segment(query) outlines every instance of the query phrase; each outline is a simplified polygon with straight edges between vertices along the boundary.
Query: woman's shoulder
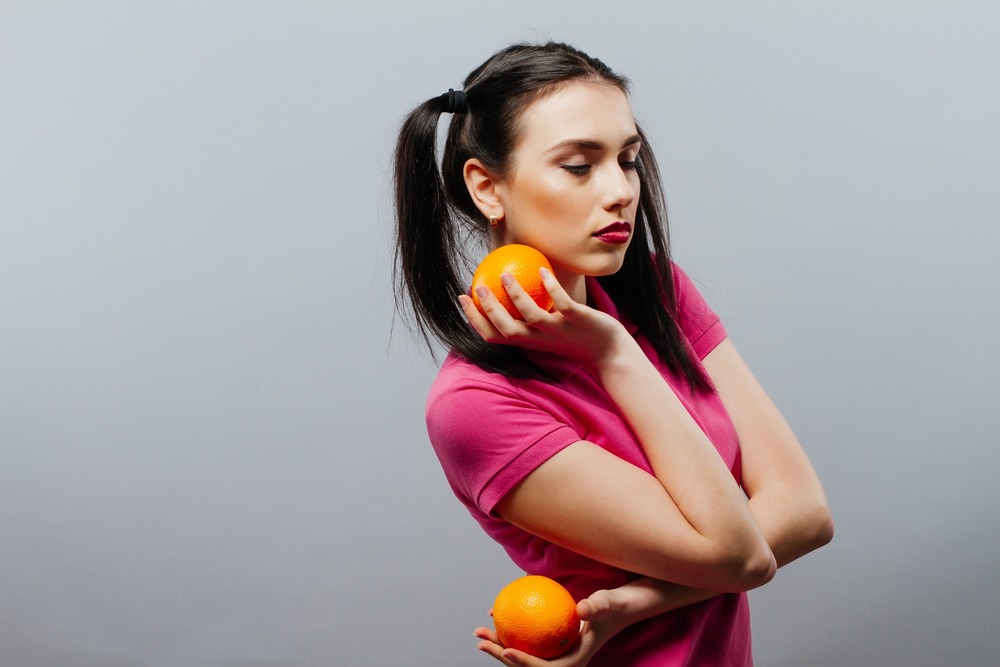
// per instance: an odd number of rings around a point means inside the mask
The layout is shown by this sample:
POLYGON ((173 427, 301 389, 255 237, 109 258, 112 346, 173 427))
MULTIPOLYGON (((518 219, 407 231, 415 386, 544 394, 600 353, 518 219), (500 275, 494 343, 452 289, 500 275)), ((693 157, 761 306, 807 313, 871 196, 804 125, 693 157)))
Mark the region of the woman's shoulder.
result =
POLYGON ((698 357, 702 359, 728 335, 720 317, 709 304, 686 271, 673 262, 671 268, 676 303, 677 323, 693 347, 698 357))
POLYGON ((509 378, 499 373, 486 370, 452 350, 447 355, 431 385, 430 394, 444 394, 462 390, 467 388, 480 387, 494 388, 500 390, 513 391, 513 386, 509 378))
POLYGON ((474 406, 477 410, 490 401, 516 398, 520 393, 515 387, 511 379, 499 373, 488 371, 452 351, 447 355, 429 389, 425 407, 426 414, 429 419, 436 415, 446 415, 455 412, 466 412, 474 406))
POLYGON ((678 264, 672 261, 671 264, 671 270, 674 292, 679 304, 690 297, 692 293, 698 294, 698 290, 686 271, 678 264))

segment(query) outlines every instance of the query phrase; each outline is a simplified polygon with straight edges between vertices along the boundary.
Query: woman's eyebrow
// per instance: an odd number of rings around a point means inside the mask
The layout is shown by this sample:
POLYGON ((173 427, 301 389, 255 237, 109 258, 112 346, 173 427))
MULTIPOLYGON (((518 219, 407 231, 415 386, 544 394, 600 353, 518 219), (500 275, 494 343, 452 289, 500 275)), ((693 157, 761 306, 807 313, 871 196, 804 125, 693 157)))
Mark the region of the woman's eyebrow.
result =
MULTIPOLYGON (((547 152, 554 152, 567 147, 573 147, 586 150, 604 150, 607 146, 602 142, 592 139, 574 138, 562 141, 550 148, 547 152)), ((641 139, 638 133, 626 139, 622 144, 620 148, 625 148, 640 142, 641 139)))

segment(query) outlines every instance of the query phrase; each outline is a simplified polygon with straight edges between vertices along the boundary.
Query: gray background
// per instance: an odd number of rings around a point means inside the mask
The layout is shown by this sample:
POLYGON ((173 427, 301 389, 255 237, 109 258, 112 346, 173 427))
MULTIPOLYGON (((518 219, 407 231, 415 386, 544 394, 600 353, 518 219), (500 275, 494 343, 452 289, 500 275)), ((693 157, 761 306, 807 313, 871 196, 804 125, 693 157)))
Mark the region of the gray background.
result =
POLYGON ((760 665, 992 665, 1000 663, 997 398, 1000 361, 992 335, 1000 322, 997 214, 1000 141, 999 11, 988 2, 504 3, 161 2, 4 2, 0 14, 0 664, 16 666, 489 665, 471 635, 501 585, 518 574, 452 497, 425 437, 421 404, 436 366, 392 312, 389 171, 395 128, 408 108, 453 86, 494 50, 513 40, 559 38, 586 49, 634 79, 634 107, 664 165, 676 255, 725 319, 733 338, 798 432, 826 485, 839 527, 835 541, 752 594, 756 653, 760 665))

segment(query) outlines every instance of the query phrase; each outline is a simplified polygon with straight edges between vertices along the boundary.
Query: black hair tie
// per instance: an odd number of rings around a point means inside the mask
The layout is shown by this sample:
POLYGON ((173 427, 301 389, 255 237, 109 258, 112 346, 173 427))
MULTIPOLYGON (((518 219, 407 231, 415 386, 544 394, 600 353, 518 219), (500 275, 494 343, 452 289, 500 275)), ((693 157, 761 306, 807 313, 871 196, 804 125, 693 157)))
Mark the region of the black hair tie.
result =
POLYGON ((459 91, 449 88, 448 92, 440 96, 445 99, 445 107, 444 111, 447 113, 460 113, 466 111, 467 107, 466 95, 464 91, 459 91))

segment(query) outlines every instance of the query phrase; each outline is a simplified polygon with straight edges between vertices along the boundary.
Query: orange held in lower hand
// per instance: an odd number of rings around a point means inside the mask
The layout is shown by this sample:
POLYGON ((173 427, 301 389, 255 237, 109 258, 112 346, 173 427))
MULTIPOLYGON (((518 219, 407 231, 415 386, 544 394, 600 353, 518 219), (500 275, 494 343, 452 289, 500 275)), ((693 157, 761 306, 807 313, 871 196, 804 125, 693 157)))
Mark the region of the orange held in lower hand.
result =
POLYGON ((501 282, 501 275, 506 272, 511 274, 538 305, 546 311, 552 308, 552 300, 541 281, 539 269, 543 267, 552 272, 552 267, 544 255, 532 247, 520 244, 509 244, 496 249, 487 255, 481 262, 473 275, 472 288, 472 299, 479 310, 485 314, 475 290, 481 284, 490 289, 513 318, 524 319, 509 297, 501 282))
POLYGON ((529 575, 515 580, 502 589, 494 602, 493 619, 497 635, 504 647, 517 649, 540 658, 550 659, 561 655, 570 649, 580 634, 580 620, 576 610, 576 603, 569 592, 557 582, 547 577, 536 575, 529 575))

